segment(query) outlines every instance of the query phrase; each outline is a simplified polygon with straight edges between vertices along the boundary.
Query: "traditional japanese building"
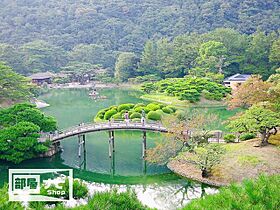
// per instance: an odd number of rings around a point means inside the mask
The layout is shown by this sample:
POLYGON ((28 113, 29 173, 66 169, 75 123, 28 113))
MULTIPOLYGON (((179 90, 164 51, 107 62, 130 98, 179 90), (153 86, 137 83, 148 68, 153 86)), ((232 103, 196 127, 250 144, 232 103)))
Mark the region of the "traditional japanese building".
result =
POLYGON ((28 77, 31 78, 32 82, 37 84, 38 85, 42 85, 44 83, 50 84, 52 83, 52 79, 54 76, 55 75, 49 72, 43 72, 39 73, 36 73, 28 77))
POLYGON ((224 80, 223 83, 226 87, 229 87, 233 89, 233 90, 235 89, 250 78, 252 76, 249 74, 236 74, 234 75, 229 77, 224 80))

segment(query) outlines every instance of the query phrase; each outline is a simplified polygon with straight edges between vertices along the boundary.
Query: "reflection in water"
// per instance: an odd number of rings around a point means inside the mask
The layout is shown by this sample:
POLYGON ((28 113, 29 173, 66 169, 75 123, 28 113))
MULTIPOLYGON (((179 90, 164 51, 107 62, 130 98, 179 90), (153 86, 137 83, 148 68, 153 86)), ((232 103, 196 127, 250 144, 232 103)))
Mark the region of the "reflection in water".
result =
MULTIPOLYGON (((114 189, 116 189, 120 192, 124 192, 128 190, 134 190, 139 200, 144 204, 152 208, 162 209, 166 209, 170 210, 179 208, 184 206, 192 199, 201 197, 204 193, 211 194, 215 193, 218 191, 205 185, 201 185, 197 183, 191 182, 185 180, 180 182, 174 181, 176 182, 171 182, 158 184, 142 185, 112 185, 100 183, 86 183, 89 189, 90 195, 92 195, 97 192, 102 192, 114 189)), ((72 202, 73 203, 67 203, 68 206, 72 206, 76 204, 72 202)))

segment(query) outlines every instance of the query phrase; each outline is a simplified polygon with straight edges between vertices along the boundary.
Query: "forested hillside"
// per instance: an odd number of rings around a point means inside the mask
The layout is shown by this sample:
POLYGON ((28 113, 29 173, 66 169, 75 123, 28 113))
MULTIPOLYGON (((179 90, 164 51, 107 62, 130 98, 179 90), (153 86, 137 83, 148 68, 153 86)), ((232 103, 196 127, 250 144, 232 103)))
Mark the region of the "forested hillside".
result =
POLYGON ((251 34, 258 28, 263 31, 271 31, 279 29, 280 23, 279 19, 280 9, 280 4, 278 0, 192 0, 140 0, 136 1, 132 0, 82 0, 78 1, 74 0, 2 0, 0 3, 1 8, 0 17, 0 38, 1 42, 18 45, 38 39, 42 39, 69 50, 78 44, 98 44, 103 46, 106 50, 135 51, 139 52, 142 48, 143 43, 148 39, 166 36, 172 37, 183 33, 192 32, 204 33, 220 27, 228 27, 236 29, 243 33, 251 34))
MULTIPOLYGON (((59 71, 61 67, 99 65, 113 72, 116 60, 120 52, 133 52, 136 56, 135 60, 140 60, 142 51, 147 40, 157 40, 165 37, 169 41, 182 34, 194 33, 203 34, 218 28, 231 28, 242 34, 250 35, 258 30, 268 33, 278 30, 280 25, 280 4, 278 0, 152 0, 97 0, 47 0, 1 0, 0 5, 0 52, 0 59, 10 65, 18 72, 28 74, 38 71, 59 71)), ((180 76, 187 72, 183 69, 184 73, 174 74, 174 76, 180 76)))

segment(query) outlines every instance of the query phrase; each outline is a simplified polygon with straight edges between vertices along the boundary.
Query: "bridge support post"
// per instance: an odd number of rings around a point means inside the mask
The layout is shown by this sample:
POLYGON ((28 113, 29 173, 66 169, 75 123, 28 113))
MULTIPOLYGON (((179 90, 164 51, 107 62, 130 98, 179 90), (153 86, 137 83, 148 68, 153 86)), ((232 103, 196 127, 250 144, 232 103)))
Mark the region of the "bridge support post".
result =
POLYGON ((85 145, 86 141, 86 137, 84 133, 82 137, 83 141, 82 144, 83 142, 83 149, 85 155, 86 152, 86 146, 85 145))
POLYGON ((142 158, 145 158, 146 156, 146 146, 147 148, 146 141, 146 131, 143 131, 143 135, 142 148, 142 158))
POLYGON ((109 132, 109 158, 113 157, 112 156, 112 134, 110 130, 109 132))
POLYGON ((81 157, 81 135, 78 135, 78 156, 81 157))
POLYGON ((113 152, 115 152, 115 135, 113 130, 111 133, 111 139, 113 152))

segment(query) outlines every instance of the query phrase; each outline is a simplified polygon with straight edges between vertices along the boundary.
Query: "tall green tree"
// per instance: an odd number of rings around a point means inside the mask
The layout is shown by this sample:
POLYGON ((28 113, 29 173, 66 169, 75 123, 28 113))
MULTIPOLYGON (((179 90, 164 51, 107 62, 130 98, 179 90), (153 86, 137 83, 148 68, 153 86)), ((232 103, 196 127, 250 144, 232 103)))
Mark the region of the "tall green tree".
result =
POLYGON ((187 35, 182 35, 175 37, 172 43, 173 50, 172 57, 172 61, 171 59, 173 70, 178 72, 178 76, 189 74, 189 70, 193 68, 196 64, 196 59, 198 56, 198 50, 200 43, 200 41, 197 34, 192 34, 188 35, 186 34, 187 35))
POLYGON ((18 73, 24 74, 28 73, 24 66, 22 61, 23 57, 23 55, 19 52, 15 46, 9 44, 1 43, 0 44, 0 61, 5 62, 7 65, 12 67, 14 71, 15 71, 18 73))
POLYGON ((102 45, 92 44, 80 44, 78 45, 77 45, 71 50, 69 54, 69 58, 71 61, 75 61, 79 62, 88 63, 95 65, 100 65, 105 68, 109 67, 113 67, 115 61, 114 56, 111 56, 111 52, 105 51, 104 47, 102 45))
POLYGON ((280 114, 279 112, 275 112, 269 109, 262 105, 254 105, 251 107, 242 114, 235 117, 231 120, 229 121, 228 126, 232 131, 242 133, 247 132, 260 133, 261 135, 261 146, 264 146, 268 144, 268 140, 271 135, 275 135, 277 133, 277 129, 280 125, 280 114))
POLYGON ((151 74, 158 74, 159 71, 157 67, 158 67, 157 47, 157 44, 153 41, 152 40, 148 40, 145 44, 144 49, 142 53, 139 65, 139 69, 138 70, 140 74, 140 75, 151 74))
POLYGON ((38 132, 40 131, 40 127, 30 122, 20 122, 17 124, 0 130, 0 159, 10 161, 14 163, 19 163, 25 160, 30 159, 35 157, 39 154, 47 151, 48 147, 43 144, 38 142, 37 138, 39 138, 38 132))
POLYGON ((41 111, 35 107, 35 105, 27 103, 20 103, 12 106, 8 108, 2 109, 0 111, 0 127, 7 127, 16 125, 21 122, 28 122, 32 123, 37 126, 38 126, 40 131, 48 132, 56 130, 57 126, 56 121, 53 117, 47 116, 41 111))
POLYGON ((32 95, 31 91, 33 86, 28 78, 14 72, 11 68, 0 62, 0 103, 4 101, 12 101, 25 100, 31 97, 32 95))
POLYGON ((35 40, 37 41, 30 42, 25 44, 20 47, 20 52, 24 55, 23 60, 23 64, 25 68, 29 70, 29 73, 36 72, 54 71, 58 71, 60 66, 62 66, 66 64, 67 63, 65 51, 60 47, 51 44, 45 41, 41 40, 35 40))
POLYGON ((245 73, 241 66, 242 65, 244 64, 245 60, 245 53, 247 49, 249 46, 249 40, 247 35, 241 33, 236 30, 228 28, 219 28, 212 31, 210 32, 202 35, 202 39, 205 43, 205 41, 210 41, 210 40, 219 42, 223 43, 227 50, 227 61, 228 65, 223 68, 223 73, 224 71, 225 76, 230 76, 236 73, 245 73))
POLYGON ((280 39, 279 39, 275 41, 274 41, 271 47, 269 57, 269 61, 277 67, 280 67, 280 39))
POLYGON ((138 62, 138 58, 137 57, 134 53, 128 52, 124 52, 120 53, 116 62, 115 69, 115 76, 118 80, 123 81, 127 81, 129 77, 130 78, 133 77, 136 75, 136 70, 138 62))
POLYGON ((271 67, 272 67, 269 62, 269 55, 271 47, 273 42, 276 38, 276 34, 272 33, 267 35, 263 32, 259 31, 250 36, 251 39, 250 44, 247 50, 245 55, 246 57, 246 62, 243 67, 244 68, 246 72, 251 73, 258 74, 262 76, 265 81, 272 73, 273 75, 274 71, 271 67))
POLYGON ((227 50, 223 43, 214 41, 209 41, 202 44, 201 45, 199 49, 199 55, 197 59, 197 62, 201 68, 205 69, 206 73, 208 72, 217 73, 223 73, 223 67, 227 65, 227 50))

